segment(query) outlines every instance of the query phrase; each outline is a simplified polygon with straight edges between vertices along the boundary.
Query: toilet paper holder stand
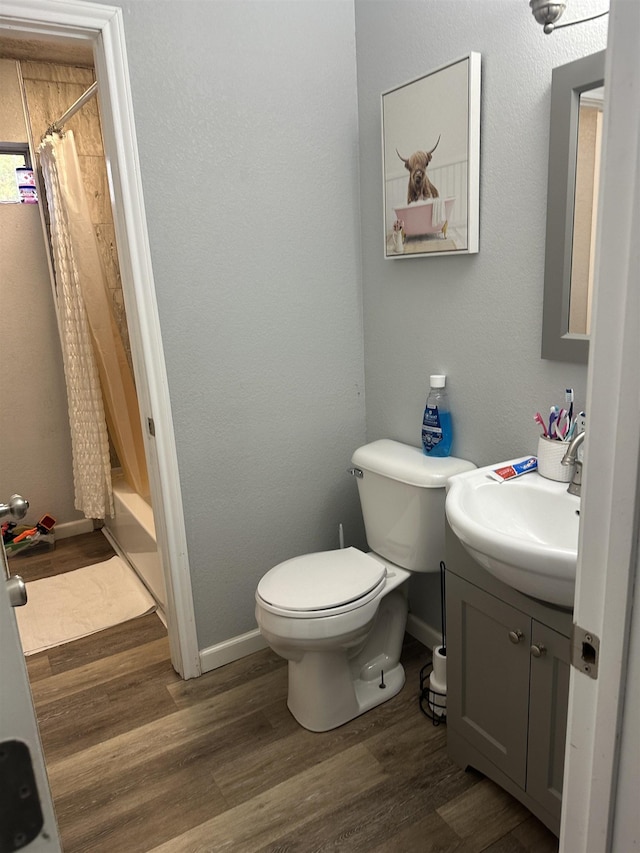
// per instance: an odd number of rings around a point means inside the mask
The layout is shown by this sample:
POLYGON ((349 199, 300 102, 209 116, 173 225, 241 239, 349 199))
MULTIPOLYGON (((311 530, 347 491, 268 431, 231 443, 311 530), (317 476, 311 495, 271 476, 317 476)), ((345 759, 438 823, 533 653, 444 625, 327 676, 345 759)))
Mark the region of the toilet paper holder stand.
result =
POLYGON ((431 720, 433 725, 437 726, 442 723, 446 723, 446 690, 434 689, 431 684, 430 679, 433 672, 433 665, 430 661, 422 667, 420 671, 420 683, 419 704, 422 712, 431 720))
POLYGON ((433 648, 432 660, 420 669, 420 687, 419 702, 422 712, 432 720, 434 727, 446 721, 446 602, 445 579, 446 567, 444 561, 440 561, 441 618, 442 634, 442 645, 433 648))

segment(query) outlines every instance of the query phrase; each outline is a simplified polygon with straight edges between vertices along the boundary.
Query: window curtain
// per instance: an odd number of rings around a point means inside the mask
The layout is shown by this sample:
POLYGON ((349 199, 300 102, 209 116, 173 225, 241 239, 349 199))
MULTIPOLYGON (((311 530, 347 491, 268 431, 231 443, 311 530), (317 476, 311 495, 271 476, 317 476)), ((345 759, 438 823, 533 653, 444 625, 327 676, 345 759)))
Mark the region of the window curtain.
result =
POLYGON ((90 518, 103 518, 113 513, 109 448, 109 433, 128 484, 142 496, 148 495, 149 489, 137 398, 133 379, 113 313, 83 184, 73 133, 69 131, 63 135, 49 134, 42 140, 39 150, 48 204, 56 283, 58 322, 68 397, 69 419, 71 431, 76 508, 90 518))

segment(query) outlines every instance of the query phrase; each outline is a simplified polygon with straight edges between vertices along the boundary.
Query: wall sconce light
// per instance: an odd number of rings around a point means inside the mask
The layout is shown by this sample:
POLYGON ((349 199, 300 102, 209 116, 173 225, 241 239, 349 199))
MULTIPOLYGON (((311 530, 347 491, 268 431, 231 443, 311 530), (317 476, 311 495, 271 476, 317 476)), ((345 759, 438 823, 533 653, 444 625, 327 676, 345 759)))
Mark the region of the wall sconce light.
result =
POLYGON ((538 23, 542 25, 545 33, 550 34, 556 29, 566 27, 596 19, 608 14, 608 10, 588 18, 558 24, 557 22, 565 11, 567 3, 563 0, 530 0, 529 4, 533 15, 538 23))
POLYGON ((556 23, 560 18, 565 10, 566 6, 566 2, 549 2, 549 0, 530 0, 530 6, 534 17, 538 23, 542 25, 545 33, 550 34, 556 28, 556 23))

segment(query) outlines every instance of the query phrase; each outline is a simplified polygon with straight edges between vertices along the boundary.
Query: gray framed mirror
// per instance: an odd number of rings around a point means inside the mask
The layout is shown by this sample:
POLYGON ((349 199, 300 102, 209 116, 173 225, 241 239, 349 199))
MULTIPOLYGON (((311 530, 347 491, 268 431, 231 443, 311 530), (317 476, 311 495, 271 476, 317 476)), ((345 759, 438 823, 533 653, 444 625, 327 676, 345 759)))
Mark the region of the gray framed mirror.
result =
POLYGON ((549 152, 542 351, 542 358, 561 361, 584 363, 588 361, 591 293, 601 138, 605 50, 554 69, 552 74, 551 117, 549 152))

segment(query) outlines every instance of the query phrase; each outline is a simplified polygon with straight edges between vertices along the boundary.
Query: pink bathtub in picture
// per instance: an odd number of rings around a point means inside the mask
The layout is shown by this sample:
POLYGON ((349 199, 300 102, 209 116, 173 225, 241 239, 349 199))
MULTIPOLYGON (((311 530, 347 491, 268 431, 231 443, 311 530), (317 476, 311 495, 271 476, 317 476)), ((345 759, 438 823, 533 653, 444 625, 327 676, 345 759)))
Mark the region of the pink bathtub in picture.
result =
POLYGON ((443 233, 446 237, 446 231, 456 198, 446 198, 444 199, 427 199, 412 203, 408 206, 394 208, 397 219, 403 223, 406 237, 443 233), (433 215, 434 203, 436 207, 436 216, 433 215), (438 207, 440 215, 438 217, 438 207))

